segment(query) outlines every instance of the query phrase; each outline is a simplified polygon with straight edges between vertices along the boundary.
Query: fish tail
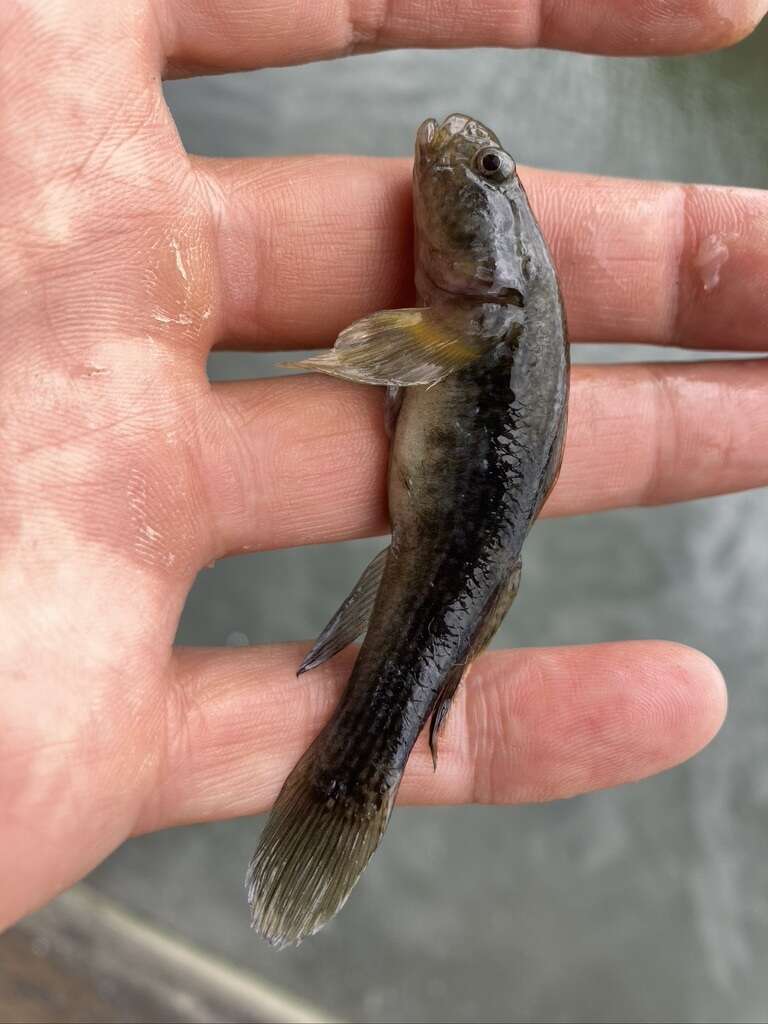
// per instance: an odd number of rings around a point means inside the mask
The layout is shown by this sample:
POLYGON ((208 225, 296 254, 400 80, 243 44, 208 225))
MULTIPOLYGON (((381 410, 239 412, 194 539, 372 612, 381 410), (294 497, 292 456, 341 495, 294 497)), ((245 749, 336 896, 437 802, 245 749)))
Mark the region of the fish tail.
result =
POLYGON ((389 776, 387 783, 351 786, 321 784, 316 776, 311 747, 288 777, 276 801, 248 870, 246 884, 254 929, 276 948, 299 943, 322 928, 343 906, 378 845, 388 823, 401 775, 389 776))

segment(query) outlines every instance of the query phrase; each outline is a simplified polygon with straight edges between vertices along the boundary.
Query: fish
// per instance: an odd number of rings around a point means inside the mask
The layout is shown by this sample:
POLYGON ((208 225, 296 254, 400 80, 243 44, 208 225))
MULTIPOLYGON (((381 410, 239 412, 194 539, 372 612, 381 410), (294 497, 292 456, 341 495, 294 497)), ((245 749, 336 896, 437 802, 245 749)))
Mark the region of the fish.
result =
POLYGON ((348 682, 335 712, 286 779, 264 828, 245 878, 253 928, 277 948, 298 943, 324 926, 344 904, 384 835, 411 750, 426 725, 436 771, 439 734, 467 668, 489 643, 519 591, 522 546, 559 474, 567 422, 569 351, 565 313, 556 268, 510 154, 481 121, 456 112, 441 121, 426 119, 417 131, 413 176, 416 287, 422 307, 374 312, 343 330, 332 348, 288 365, 386 389, 386 420, 391 440, 388 481, 391 544, 375 557, 298 668, 299 674, 312 670, 364 636, 348 682))

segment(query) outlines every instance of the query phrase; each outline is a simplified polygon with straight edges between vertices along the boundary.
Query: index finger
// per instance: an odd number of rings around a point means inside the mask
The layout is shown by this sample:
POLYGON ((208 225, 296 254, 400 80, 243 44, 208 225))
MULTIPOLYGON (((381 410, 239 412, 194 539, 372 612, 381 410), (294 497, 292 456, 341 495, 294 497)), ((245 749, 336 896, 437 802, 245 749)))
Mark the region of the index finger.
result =
POLYGON ((542 47, 613 55, 693 53, 728 46, 750 34, 768 10, 768 0, 732 0, 726 5, 706 0, 498 0, 489 3, 476 0, 276 0, 166 0, 160 9, 169 73, 177 75, 214 70, 221 71, 285 65, 383 49, 411 47, 434 48, 491 46, 498 47, 542 47))
MULTIPOLYGON (((552 251, 563 289, 571 339, 764 351, 768 342, 768 309, 764 282, 768 273, 768 195, 766 191, 628 180, 522 168, 519 173, 552 251)), ((221 282, 219 342, 229 348, 284 349, 319 347, 329 344, 344 327, 370 311, 414 303, 411 228, 411 160, 343 157, 242 160, 195 159, 193 165, 211 202, 221 282)))

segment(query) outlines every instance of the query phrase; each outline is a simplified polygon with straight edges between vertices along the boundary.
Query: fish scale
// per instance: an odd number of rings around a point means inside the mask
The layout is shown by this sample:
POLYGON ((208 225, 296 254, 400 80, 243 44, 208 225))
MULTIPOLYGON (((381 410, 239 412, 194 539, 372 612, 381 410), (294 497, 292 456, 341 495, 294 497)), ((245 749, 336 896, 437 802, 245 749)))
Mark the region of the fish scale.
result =
POLYGON ((523 544, 559 472, 565 431, 569 367, 565 320, 556 271, 511 158, 491 131, 474 119, 454 113, 440 123, 427 119, 417 133, 414 175, 416 282, 424 307, 376 312, 343 330, 334 348, 294 365, 363 384, 388 386, 387 420, 390 439, 389 504, 393 533, 391 546, 372 563, 299 667, 304 672, 326 661, 363 632, 365 636, 338 708, 284 782, 249 868, 247 884, 254 928, 276 946, 297 943, 323 926, 342 906, 382 838, 412 746, 427 723, 436 766, 438 734, 467 667, 489 642, 518 592, 523 544))

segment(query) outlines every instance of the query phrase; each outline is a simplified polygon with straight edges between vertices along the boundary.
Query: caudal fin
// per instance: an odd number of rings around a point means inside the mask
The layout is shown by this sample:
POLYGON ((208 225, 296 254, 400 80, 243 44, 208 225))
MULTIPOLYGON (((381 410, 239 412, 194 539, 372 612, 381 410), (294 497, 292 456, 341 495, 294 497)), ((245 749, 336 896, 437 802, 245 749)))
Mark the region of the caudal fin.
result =
POLYGON ((249 867, 246 882, 254 929, 275 947, 297 944, 323 927, 342 907, 378 845, 387 825, 398 784, 385 787, 385 792, 366 795, 337 792, 329 796, 312 781, 309 751, 294 768, 277 799, 249 867))

